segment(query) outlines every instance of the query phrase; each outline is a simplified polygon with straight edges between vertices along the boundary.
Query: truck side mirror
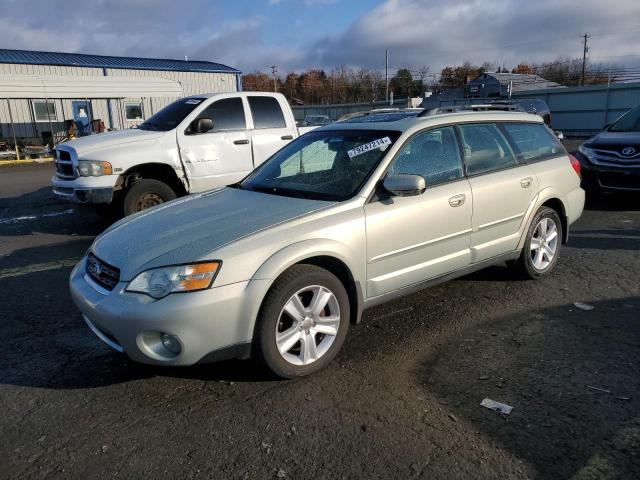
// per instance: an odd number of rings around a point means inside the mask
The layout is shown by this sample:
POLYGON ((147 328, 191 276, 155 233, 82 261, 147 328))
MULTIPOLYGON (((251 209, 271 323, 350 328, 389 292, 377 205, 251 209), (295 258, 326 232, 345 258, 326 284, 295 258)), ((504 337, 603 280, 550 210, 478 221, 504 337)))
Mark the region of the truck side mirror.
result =
POLYGON ((198 118, 195 122, 194 129, 193 127, 192 132, 197 133, 206 133, 214 128, 214 123, 212 119, 204 117, 202 118, 198 118))

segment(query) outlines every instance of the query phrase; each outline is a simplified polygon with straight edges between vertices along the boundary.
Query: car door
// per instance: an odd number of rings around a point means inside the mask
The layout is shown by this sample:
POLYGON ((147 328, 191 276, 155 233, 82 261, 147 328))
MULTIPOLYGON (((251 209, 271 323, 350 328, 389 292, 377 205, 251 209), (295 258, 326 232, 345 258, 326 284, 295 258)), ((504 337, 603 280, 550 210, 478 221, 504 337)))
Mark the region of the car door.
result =
POLYGON ((473 210, 471 243, 472 263, 480 262, 515 250, 520 239, 521 231, 528 209, 537 196, 538 182, 534 172, 527 165, 519 164, 511 146, 496 123, 479 123, 458 125, 463 146, 467 175, 471 186, 474 206, 473 210))
POLYGON ((387 175, 404 174, 417 174, 425 178, 426 190, 419 195, 405 197, 384 195, 375 198, 365 206, 367 245, 367 297, 374 297, 464 268, 470 263, 470 237, 473 201, 469 183, 463 175, 463 165, 459 147, 453 127, 442 127, 418 133, 406 142, 390 166, 387 175))
POLYGON ((241 179, 253 170, 253 163, 249 131, 248 133, 244 105, 242 99, 238 97, 217 99, 202 110, 184 131, 178 131, 178 141, 181 157, 191 184, 191 192, 197 192, 234 183, 241 179), (195 126, 197 120, 207 118, 213 120, 213 128, 206 132, 197 132, 195 126))
POLYGON ((287 125, 283 111, 283 108, 278 99, 272 96, 248 95, 247 99, 253 122, 253 128, 251 132, 251 140, 255 166, 260 165, 294 138, 293 129, 296 126, 291 125, 287 125))

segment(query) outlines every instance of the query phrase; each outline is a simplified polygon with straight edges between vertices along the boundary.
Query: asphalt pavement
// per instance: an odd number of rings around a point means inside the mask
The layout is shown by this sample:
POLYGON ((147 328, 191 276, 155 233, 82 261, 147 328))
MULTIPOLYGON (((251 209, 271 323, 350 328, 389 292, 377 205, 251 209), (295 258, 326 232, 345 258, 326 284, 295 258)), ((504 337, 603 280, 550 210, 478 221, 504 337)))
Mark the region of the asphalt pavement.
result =
POLYGON ((347 478, 441 479, 464 478, 640 478, 640 197, 606 197, 589 201, 587 209, 574 227, 554 275, 539 281, 519 281, 503 266, 494 267, 368 310, 361 324, 351 329, 343 350, 328 368, 308 378, 279 382, 263 374, 252 361, 232 361, 189 368, 155 368, 135 364, 102 344, 85 326, 69 295, 67 283, 71 268, 106 224, 89 209, 59 201, 50 192, 51 165, 0 167, 0 384, 1 478, 347 478), (479 406, 484 397, 514 406, 510 415, 502 414, 479 406), (595 307, 588 312, 573 306, 579 301, 595 307))

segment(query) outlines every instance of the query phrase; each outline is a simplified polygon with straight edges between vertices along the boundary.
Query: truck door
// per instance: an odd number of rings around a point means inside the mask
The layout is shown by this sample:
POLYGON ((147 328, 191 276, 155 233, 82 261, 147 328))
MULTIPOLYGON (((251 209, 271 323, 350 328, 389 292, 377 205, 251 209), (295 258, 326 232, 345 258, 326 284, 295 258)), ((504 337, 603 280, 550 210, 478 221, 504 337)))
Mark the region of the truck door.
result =
POLYGON ((294 139, 295 133, 295 125, 288 125, 283 112, 283 108, 278 99, 272 96, 249 95, 247 98, 253 121, 253 128, 251 134, 254 163, 256 167, 261 164, 272 155, 294 139))
POLYGON ((238 97, 217 99, 198 114, 185 130, 177 132, 180 154, 191 184, 191 192, 197 192, 231 184, 237 182, 253 170, 253 164, 250 137, 247 127, 244 105, 242 99, 238 97), (199 126, 204 127, 209 124, 212 128, 203 132, 199 126), (207 120, 213 121, 211 126, 207 120))

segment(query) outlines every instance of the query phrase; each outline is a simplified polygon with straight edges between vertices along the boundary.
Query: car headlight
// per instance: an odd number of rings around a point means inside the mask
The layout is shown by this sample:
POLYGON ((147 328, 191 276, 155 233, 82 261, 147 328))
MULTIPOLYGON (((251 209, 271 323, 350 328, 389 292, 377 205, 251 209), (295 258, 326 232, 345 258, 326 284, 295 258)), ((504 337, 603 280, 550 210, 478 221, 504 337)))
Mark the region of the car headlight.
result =
POLYGON ((581 145, 578 150, 582 154, 590 160, 594 159, 596 155, 596 152, 592 149, 583 145, 581 145))
POLYGON ((218 261, 207 262, 150 269, 139 274, 130 282, 126 289, 130 292, 144 293, 154 298, 159 299, 176 292, 189 292, 206 289, 210 287, 222 263, 218 261))
POLYGON ((89 176, 94 176, 111 175, 113 172, 112 167, 110 163, 105 161, 84 161, 82 160, 78 162, 78 172, 80 176, 88 177, 89 176))

